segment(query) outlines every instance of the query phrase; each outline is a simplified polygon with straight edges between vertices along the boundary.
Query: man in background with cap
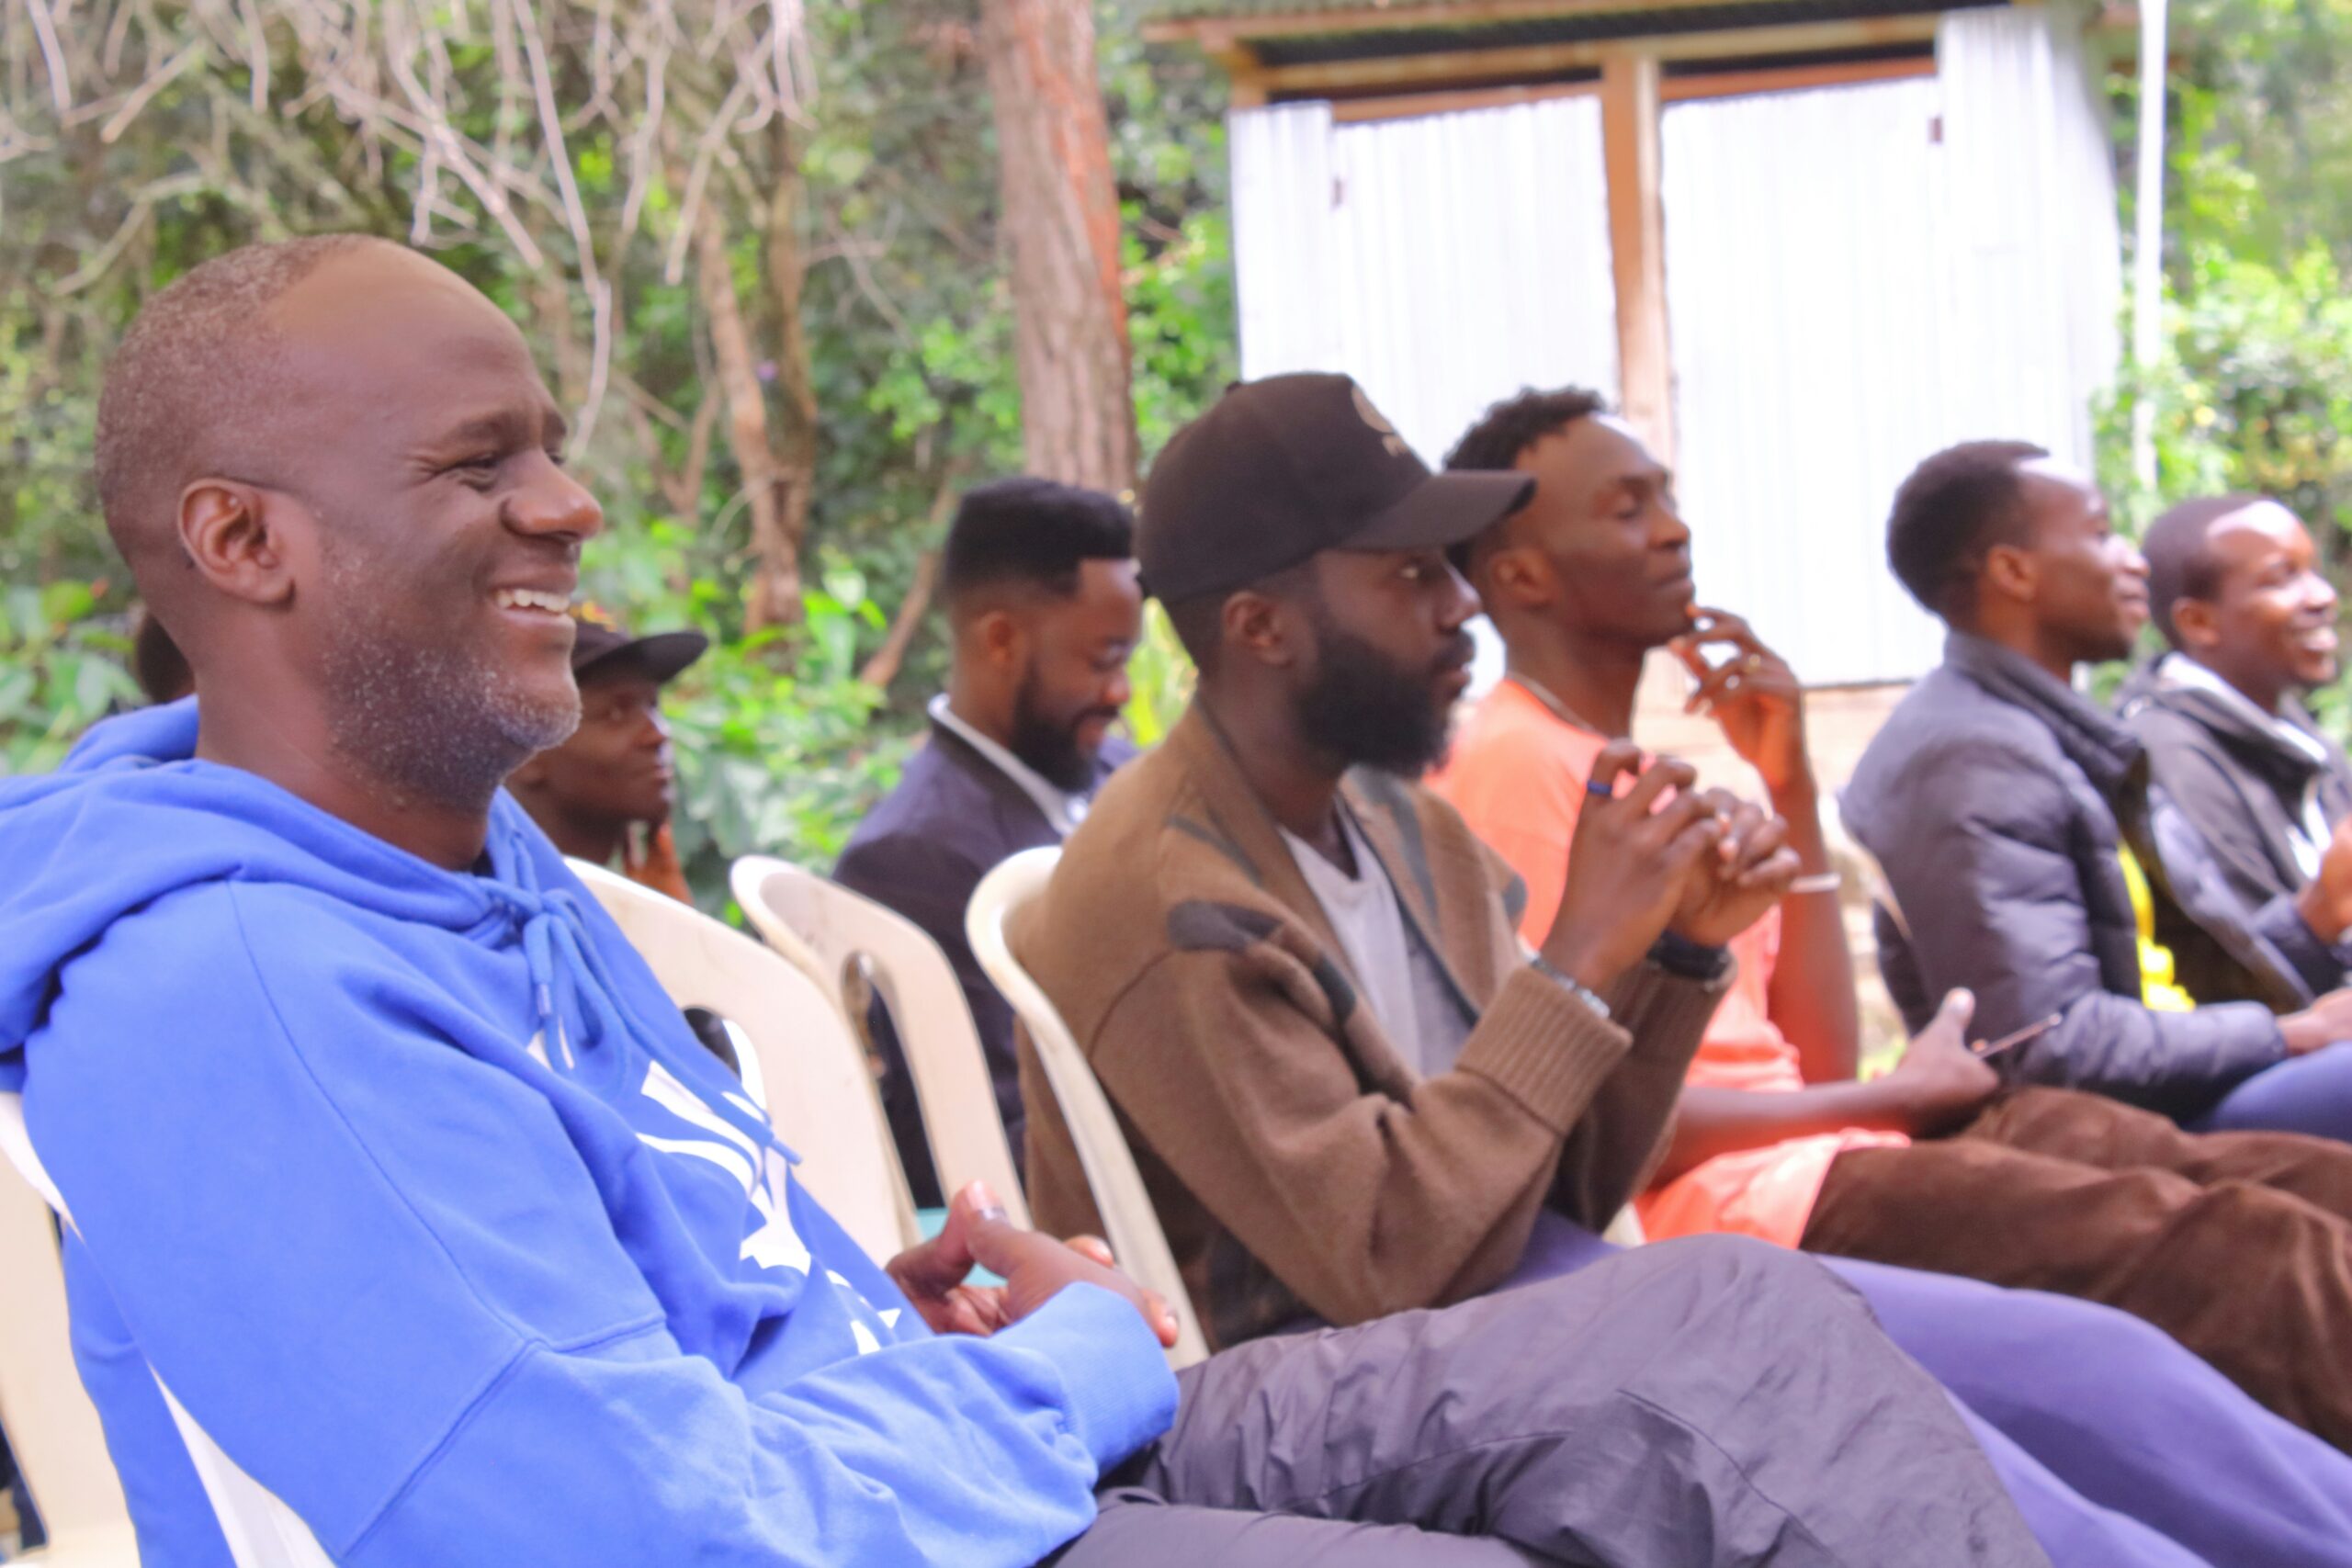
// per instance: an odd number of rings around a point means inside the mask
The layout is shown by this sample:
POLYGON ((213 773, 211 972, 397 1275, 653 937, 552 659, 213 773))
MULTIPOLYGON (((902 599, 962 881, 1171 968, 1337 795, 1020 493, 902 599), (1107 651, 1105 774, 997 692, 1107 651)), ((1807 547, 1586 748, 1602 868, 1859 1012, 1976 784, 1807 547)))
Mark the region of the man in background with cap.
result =
POLYGON ((635 637, 613 619, 591 604, 574 611, 577 628, 571 661, 581 697, 581 725, 564 743, 536 754, 508 778, 507 788, 566 856, 617 869, 641 884, 687 903, 691 897, 673 843, 668 821, 675 805, 675 776, 668 729, 660 711, 662 689, 705 653, 708 640, 700 631, 683 629, 635 637))

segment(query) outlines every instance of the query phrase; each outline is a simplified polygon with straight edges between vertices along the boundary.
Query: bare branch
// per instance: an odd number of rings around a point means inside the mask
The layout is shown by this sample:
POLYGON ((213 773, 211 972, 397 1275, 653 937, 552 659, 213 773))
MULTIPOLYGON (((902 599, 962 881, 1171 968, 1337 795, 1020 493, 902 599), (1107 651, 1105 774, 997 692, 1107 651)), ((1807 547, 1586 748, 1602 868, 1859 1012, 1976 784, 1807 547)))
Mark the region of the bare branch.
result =
POLYGON ((742 78, 739 77, 712 118, 699 141, 680 209, 677 226, 664 269, 664 281, 673 285, 683 280, 686 247, 693 239, 710 164, 748 90, 742 78))
POLYGON ((938 549, 927 548, 919 555, 909 590, 890 621, 882 643, 858 671, 857 679, 868 686, 885 690, 897 676, 928 611, 935 589, 940 561, 938 549))
POLYGON ((99 138, 103 143, 111 144, 118 139, 149 101, 186 68, 207 54, 205 41, 199 39, 194 41, 134 89, 119 110, 100 128, 99 138))
POLYGON ((23 0, 47 70, 52 101, 61 118, 71 109, 74 96, 71 78, 51 14, 45 0, 23 0))

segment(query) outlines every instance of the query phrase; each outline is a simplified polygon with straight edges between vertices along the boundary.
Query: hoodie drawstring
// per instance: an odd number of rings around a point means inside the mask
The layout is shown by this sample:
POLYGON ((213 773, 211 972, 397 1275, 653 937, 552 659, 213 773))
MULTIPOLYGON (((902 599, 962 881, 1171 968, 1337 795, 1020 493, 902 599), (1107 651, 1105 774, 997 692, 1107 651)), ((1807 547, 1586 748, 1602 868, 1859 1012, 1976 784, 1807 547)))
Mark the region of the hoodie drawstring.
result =
MULTIPOLYGON (((656 1060, 676 1068, 656 1043, 655 1032, 640 1026, 624 1004, 591 939, 578 897, 569 889, 541 890, 527 854, 509 845, 496 877, 481 879, 480 886, 518 923, 539 1029, 562 1055, 566 1068, 575 1067, 574 1041, 583 1052, 603 1044, 611 1033, 636 1038, 656 1060)), ((711 1109, 761 1143, 794 1157, 763 1119, 747 1118, 733 1105, 712 1104, 711 1109)))

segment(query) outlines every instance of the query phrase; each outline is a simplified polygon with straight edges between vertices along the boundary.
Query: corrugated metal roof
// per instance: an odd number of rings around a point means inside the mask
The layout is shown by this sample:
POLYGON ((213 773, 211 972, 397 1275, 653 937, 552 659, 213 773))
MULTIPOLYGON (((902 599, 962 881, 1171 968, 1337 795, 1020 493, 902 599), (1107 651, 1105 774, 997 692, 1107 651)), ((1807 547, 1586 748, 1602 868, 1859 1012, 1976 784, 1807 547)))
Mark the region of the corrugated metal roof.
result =
MULTIPOLYGON (((1323 13, 1462 8, 1492 9, 1482 0, 1160 0, 1156 5, 1148 1, 1138 8, 1147 21, 1176 20, 1194 17, 1309 17, 1323 13)), ((1631 0, 1622 8, 1628 13, 1658 14, 1675 7, 1631 0)), ((1569 0, 1560 7, 1563 11, 1577 9, 1575 0, 1569 0)), ((1540 14, 1544 7, 1539 5, 1530 7, 1540 14)))
MULTIPOLYGON (((1615 10, 1518 19, 1464 27, 1388 27, 1329 33, 1290 33, 1253 37, 1250 46, 1260 62, 1271 66, 1365 60, 1574 42, 1588 42, 1928 13, 2005 4, 2007 0, 1730 0, 1726 3, 1615 10)), ((1201 0, 1204 3, 1253 5, 1264 0, 1201 0)))
MULTIPOLYGON (((1191 24, 1231 20, 1261 48, 1271 36, 1321 39, 1351 35, 1384 34, 1400 44, 1376 52, 1421 52, 1402 40, 1457 37, 1475 40, 1457 47, 1478 48, 1529 42, 1604 40, 1805 21, 1933 12, 2005 4, 2009 0, 1914 0, 1900 4, 1871 4, 1865 0, 1721 0, 1693 5, 1690 0, 1627 0, 1617 6, 1586 0, 1143 0, 1135 8, 1147 27, 1189 32, 1191 24), (1450 25, 1445 12, 1465 13, 1460 26, 1450 25), (1314 25, 1321 16, 1331 18, 1328 28, 1314 25)), ((1317 53, 1317 59, 1351 58, 1345 54, 1317 53)))

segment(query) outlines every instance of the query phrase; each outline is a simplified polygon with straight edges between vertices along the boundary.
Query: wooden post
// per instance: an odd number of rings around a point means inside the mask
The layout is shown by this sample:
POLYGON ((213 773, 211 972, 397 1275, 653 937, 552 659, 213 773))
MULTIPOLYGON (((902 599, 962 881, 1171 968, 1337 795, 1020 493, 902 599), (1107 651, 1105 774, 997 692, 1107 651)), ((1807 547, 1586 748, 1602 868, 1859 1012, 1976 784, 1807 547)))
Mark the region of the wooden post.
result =
POLYGON ((1655 55, 1617 54, 1606 60, 1601 70, 1604 152, 1620 358, 1621 401, 1623 413, 1663 463, 1674 461, 1672 375, 1666 296, 1659 152, 1660 63, 1655 55))

